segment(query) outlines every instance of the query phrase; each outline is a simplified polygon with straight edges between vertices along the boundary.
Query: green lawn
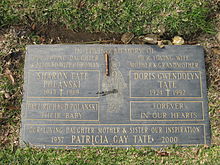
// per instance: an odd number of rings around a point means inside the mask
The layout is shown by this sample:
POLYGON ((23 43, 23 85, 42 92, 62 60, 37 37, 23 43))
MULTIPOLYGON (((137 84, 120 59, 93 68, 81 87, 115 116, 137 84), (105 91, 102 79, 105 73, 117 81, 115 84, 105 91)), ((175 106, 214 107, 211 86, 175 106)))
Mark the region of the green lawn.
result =
POLYGON ((0 164, 106 164, 209 164, 214 165, 219 164, 220 160, 220 98, 220 90, 216 85, 218 73, 220 59, 218 55, 212 53, 211 42, 203 38, 201 39, 195 38, 203 34, 211 36, 214 31, 214 21, 213 14, 219 8, 213 5, 216 0, 128 0, 29 0, 1 0, 0 3, 0 164), (128 149, 116 148, 87 148, 76 150, 51 150, 28 148, 21 148, 18 146, 20 121, 20 109, 22 97, 23 71, 26 44, 37 44, 63 43, 53 38, 46 38, 47 35, 41 33, 39 30, 48 26, 53 27, 60 26, 78 32, 95 32, 114 33, 121 34, 125 32, 132 32, 137 36, 150 33, 154 33, 165 39, 169 39, 177 35, 181 35, 186 41, 197 40, 196 42, 202 44, 206 50, 206 60, 208 85, 209 107, 212 135, 212 144, 210 147, 206 146, 185 147, 173 147, 161 149, 142 148, 138 149, 132 148, 128 149))
POLYGON ((201 32, 214 32, 209 18, 213 11, 211 4, 211 0, 134 0, 136 1, 128 0, 65 0, 1 0, 0 5, 0 27, 7 26, 13 24, 23 24, 33 26, 33 24, 42 25, 47 25, 53 23, 59 24, 76 31, 103 32, 110 32, 123 33, 129 31, 139 35, 149 33, 161 33, 167 36, 178 35, 183 35, 189 38, 201 32))
POLYGON ((77 150, 43 150, 27 148, 23 149, 8 149, 0 152, 0 163, 3 164, 59 164, 108 164, 106 165, 113 164, 151 164, 180 164, 178 165, 187 164, 204 164, 215 165, 219 164, 219 157, 220 147, 218 146, 208 148, 206 147, 199 147, 179 148, 181 147, 175 148, 176 147, 164 149, 164 151, 161 151, 158 149, 143 148, 139 149, 132 148, 128 149, 124 149, 116 148, 118 149, 108 148, 88 148, 77 150))

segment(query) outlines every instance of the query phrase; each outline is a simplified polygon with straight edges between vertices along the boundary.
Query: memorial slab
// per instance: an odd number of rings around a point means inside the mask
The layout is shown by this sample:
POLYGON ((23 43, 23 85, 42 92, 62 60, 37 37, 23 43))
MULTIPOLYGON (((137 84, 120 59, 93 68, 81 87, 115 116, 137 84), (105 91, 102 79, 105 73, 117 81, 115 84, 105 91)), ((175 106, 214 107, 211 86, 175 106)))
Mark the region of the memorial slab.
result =
POLYGON ((155 45, 28 45, 25 59, 24 78, 24 93, 22 106, 21 145, 28 144, 32 146, 47 148, 77 148, 89 146, 129 147, 133 146, 138 147, 148 146, 157 147, 175 145, 185 146, 210 144, 210 129, 208 111, 205 64, 203 48, 199 46, 167 46, 162 49, 155 45))

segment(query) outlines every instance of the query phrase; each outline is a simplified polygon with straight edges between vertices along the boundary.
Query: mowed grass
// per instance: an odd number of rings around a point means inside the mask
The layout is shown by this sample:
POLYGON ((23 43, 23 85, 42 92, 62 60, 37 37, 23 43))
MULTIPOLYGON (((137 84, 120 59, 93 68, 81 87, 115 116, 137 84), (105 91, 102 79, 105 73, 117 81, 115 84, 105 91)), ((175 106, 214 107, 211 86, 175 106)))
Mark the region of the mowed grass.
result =
POLYGON ((213 30, 209 17, 212 13, 211 0, 133 0, 75 0, 0 0, 0 27, 9 26, 15 24, 32 26, 39 25, 37 26, 52 24, 58 24, 77 31, 96 32, 112 32, 117 33, 132 32, 137 35, 149 33, 156 33, 171 37, 174 35, 182 35, 186 38, 189 38, 202 32, 211 33, 213 30))
POLYGON ((28 29, 34 29, 30 33, 23 35, 24 30, 19 33, 17 31, 13 32, 13 28, 8 32, 3 45, 0 49, 0 164, 182 164, 219 164, 220 160, 219 119, 220 102, 219 101, 219 91, 215 88, 211 88, 214 82, 211 82, 209 89, 209 102, 213 141, 211 147, 205 146, 185 147, 173 147, 161 149, 139 148, 141 149, 131 148, 127 149, 119 148, 87 148, 74 150, 19 148, 18 144, 19 138, 20 112, 20 107, 22 98, 23 68, 25 49, 26 44, 45 43, 50 43, 50 37, 44 43, 41 36, 36 35, 35 26, 42 27, 49 25, 57 24, 73 30, 77 32, 85 31, 90 32, 112 32, 117 33, 132 32, 138 35, 149 33, 154 33, 170 38, 176 35, 180 35, 186 38, 190 39, 203 33, 213 33, 212 21, 209 17, 212 12, 211 0, 136 0, 109 0, 107 1, 101 0, 1 0, 0 2, 0 28, 4 29, 8 28, 12 25, 21 25, 28 29), (14 84, 10 76, 14 78, 14 84), (11 73, 6 72, 7 68, 11 73))
POLYGON ((64 149, 45 149, 25 148, 21 148, 18 146, 19 136, 20 114, 20 107, 22 95, 23 71, 23 66, 25 49, 25 45, 28 44, 41 43, 41 40, 36 40, 36 38, 41 38, 34 35, 20 36, 16 36, 17 32, 10 32, 6 37, 3 45, 4 47, 0 55, 0 98, 0 111, 2 118, 0 116, 0 141, 1 139, 0 148, 0 164, 41 164, 45 165, 62 164, 181 164, 206 164, 215 165, 219 164, 220 160, 219 122, 219 115, 218 111, 220 111, 219 92, 210 85, 209 88, 209 97, 210 117, 212 129, 212 144, 210 147, 206 146, 182 147, 158 148, 153 149, 149 148, 131 148, 127 149, 123 148, 115 148, 91 147, 89 148, 68 150, 64 149), (10 70, 15 82, 13 84, 12 81, 5 72, 6 67, 10 70), (10 96, 6 99, 6 92, 10 96))
POLYGON ((42 165, 67 164, 87 164, 91 165, 102 164, 110 165, 121 164, 128 164, 126 165, 135 164, 167 164, 171 165, 173 164, 177 165, 188 164, 200 164, 219 165, 219 155, 220 147, 218 146, 209 148, 205 147, 191 147, 187 148, 173 147, 165 149, 161 151, 155 149, 145 148, 138 149, 134 148, 127 149, 115 148, 87 148, 75 150, 58 150, 52 149, 48 150, 27 148, 21 149, 8 149, 0 152, 0 164, 38 164, 42 165))

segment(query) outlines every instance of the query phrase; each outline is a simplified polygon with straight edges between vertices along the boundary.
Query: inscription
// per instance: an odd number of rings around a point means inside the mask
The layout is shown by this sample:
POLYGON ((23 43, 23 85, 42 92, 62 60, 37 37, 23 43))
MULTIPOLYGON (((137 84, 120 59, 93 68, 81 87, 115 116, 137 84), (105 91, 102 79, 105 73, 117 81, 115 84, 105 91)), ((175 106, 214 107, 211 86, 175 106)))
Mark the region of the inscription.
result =
POLYGON ((210 130, 209 126, 204 57, 203 49, 199 46, 166 46, 162 49, 154 45, 89 45, 33 45, 27 46, 27 53, 25 59, 24 82, 24 96, 22 106, 21 144, 35 146, 45 148, 78 148, 85 146, 103 146, 124 147, 159 146, 176 145, 185 146, 210 144, 210 130), (108 54, 108 58, 107 63, 104 55, 108 54))
POLYGON ((130 71, 130 93, 131 97, 185 97, 201 97, 202 95, 201 73, 197 71, 191 71, 193 72, 187 71, 130 71), (196 90, 192 88, 190 88, 194 86, 197 86, 201 88, 196 88, 196 90))
POLYGON ((98 121, 99 119, 99 106, 98 102, 76 102, 78 101, 64 102, 66 101, 60 102, 62 101, 57 102, 53 101, 55 102, 29 102, 25 105, 26 111, 26 119, 37 120, 52 120, 50 119, 57 120, 69 120, 78 121, 76 120, 83 121, 98 121))
POLYGON ((166 121, 193 121, 200 120, 200 121, 204 120, 204 116, 203 103, 199 101, 148 101, 131 101, 130 104, 131 121, 161 121, 159 120, 166 121))
POLYGON ((61 97, 98 97, 98 95, 96 94, 99 89, 100 85, 99 81, 100 79, 100 75, 99 71, 95 71, 89 70, 86 71, 80 70, 79 71, 75 70, 70 71, 66 70, 61 71, 49 70, 44 70, 40 71, 36 70, 33 70, 29 71, 29 81, 33 86, 37 86, 41 87, 41 91, 36 88, 29 88, 28 91, 28 97, 61 97), (88 84, 93 84, 92 89, 91 87, 90 89, 88 84))
POLYGON ((41 61, 31 64, 31 68, 62 68, 60 69, 79 68, 81 69, 86 68, 92 68, 96 69, 99 68, 99 64, 96 62, 39 62, 41 61))
POLYGON ((120 125, 116 126, 109 124, 106 128, 106 126, 99 127, 99 125, 93 125, 83 126, 77 125, 73 126, 68 124, 64 126, 58 125, 49 126, 47 125, 25 125, 26 133, 25 139, 29 137, 29 133, 35 138, 31 139, 27 139, 31 141, 31 144, 38 145, 43 145, 54 146, 59 145, 63 143, 66 145, 73 146, 77 145, 81 146, 90 145, 96 146, 102 145, 111 146, 118 145, 125 146, 133 144, 134 145, 149 146, 154 145, 154 146, 178 144, 202 144, 205 142, 204 129, 204 125, 197 124, 193 125, 168 125, 166 124, 162 125, 158 124, 125 125, 120 125), (45 137, 44 138, 43 143, 39 140, 41 136, 45 137), (194 140, 198 135, 199 139, 194 140), (181 133, 182 136, 177 136, 181 133), (42 136, 45 135, 46 133, 47 136, 42 136), (172 136, 169 135, 172 133, 172 136))
POLYGON ((80 47, 73 49, 74 53, 77 54, 102 54, 103 52, 112 53, 116 53, 120 54, 123 53, 130 54, 141 53, 145 53, 152 54, 154 51, 154 49, 150 47, 146 48, 147 47, 137 48, 119 48, 121 47, 113 48, 102 48, 104 47, 100 48, 94 48, 88 47, 90 48, 83 48, 80 47))
POLYGON ((192 63, 193 59, 191 56, 181 55, 169 55, 163 54, 165 55, 160 55, 154 54, 156 55, 152 56, 138 55, 137 58, 132 58, 129 62, 129 67, 134 68, 139 68, 146 69, 151 68, 156 69, 173 68, 177 69, 182 68, 182 69, 185 68, 189 69, 198 68, 200 67, 199 63, 197 61, 193 62, 192 63))

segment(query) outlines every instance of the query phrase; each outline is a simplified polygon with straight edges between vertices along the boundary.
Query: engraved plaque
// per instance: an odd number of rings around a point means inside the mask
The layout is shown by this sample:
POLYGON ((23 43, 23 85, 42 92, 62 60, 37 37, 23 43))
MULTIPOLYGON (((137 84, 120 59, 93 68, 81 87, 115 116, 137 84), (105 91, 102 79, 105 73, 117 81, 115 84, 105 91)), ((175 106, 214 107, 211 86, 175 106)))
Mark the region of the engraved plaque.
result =
POLYGON ((50 148, 78 148, 86 146, 134 147, 151 146, 156 147, 172 145, 188 146, 197 145, 210 144, 210 130, 208 112, 206 80, 203 48, 199 46, 167 46, 162 49, 153 45, 28 45, 25 61, 24 78, 24 93, 22 107, 21 144, 28 144, 32 146, 50 148))

